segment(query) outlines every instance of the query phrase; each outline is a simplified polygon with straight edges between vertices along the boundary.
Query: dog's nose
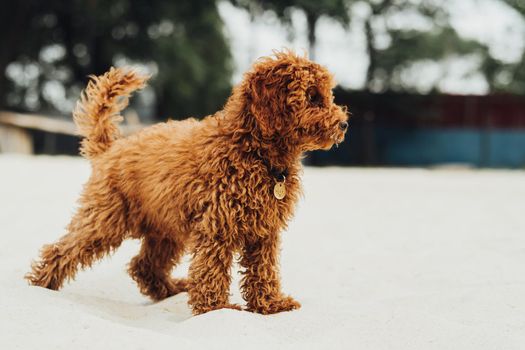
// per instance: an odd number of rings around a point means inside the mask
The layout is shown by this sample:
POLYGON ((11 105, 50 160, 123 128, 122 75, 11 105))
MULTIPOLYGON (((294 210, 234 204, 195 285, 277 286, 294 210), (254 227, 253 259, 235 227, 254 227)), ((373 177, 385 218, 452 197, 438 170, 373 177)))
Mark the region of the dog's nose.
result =
POLYGON ((348 128, 348 122, 344 121, 341 121, 339 124, 339 128, 344 131, 345 130, 348 128))

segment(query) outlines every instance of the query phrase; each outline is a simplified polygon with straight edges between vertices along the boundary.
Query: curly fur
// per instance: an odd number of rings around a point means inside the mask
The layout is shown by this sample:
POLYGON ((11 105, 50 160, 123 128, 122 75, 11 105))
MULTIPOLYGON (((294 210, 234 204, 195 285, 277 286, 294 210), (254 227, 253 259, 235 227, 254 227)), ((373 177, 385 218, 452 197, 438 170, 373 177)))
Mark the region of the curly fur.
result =
POLYGON ((133 91, 143 88, 149 76, 143 76, 132 70, 111 68, 109 72, 99 77, 94 76, 90 76, 91 79, 79 100, 73 113, 73 117, 78 129, 79 134, 85 137, 81 144, 80 151, 83 156, 90 159, 106 151, 111 145, 114 140, 120 137, 120 133, 116 124, 123 119, 118 113, 128 105, 129 96, 133 91))
POLYGON ((190 119, 157 124, 126 138, 119 138, 115 122, 119 112, 127 103, 127 96, 134 90, 143 86, 147 78, 130 70, 112 69, 102 77, 92 79, 74 112, 75 120, 84 138, 80 152, 92 161, 92 173, 80 198, 80 206, 67 229, 67 234, 54 244, 42 247, 40 260, 33 263, 32 271, 25 276, 31 284, 57 290, 65 281, 73 279, 79 267, 84 268, 118 247, 125 238, 142 239, 141 251, 129 264, 129 274, 137 283, 141 292, 157 301, 184 291, 189 292, 189 303, 195 315, 219 308, 240 308, 229 303, 230 271, 235 253, 239 253, 243 274, 241 290, 248 311, 267 314, 296 309, 300 304, 282 293, 278 268, 279 235, 291 218, 300 193, 301 156, 305 151, 328 148, 343 140, 347 124, 347 111, 333 103, 333 79, 324 67, 286 50, 258 61, 233 91, 223 110, 200 121, 190 119), (193 254, 188 279, 173 279, 170 274, 185 252, 193 254), (273 196, 273 188, 277 180, 272 173, 274 169, 287 172, 286 182, 287 196, 280 200, 273 196))

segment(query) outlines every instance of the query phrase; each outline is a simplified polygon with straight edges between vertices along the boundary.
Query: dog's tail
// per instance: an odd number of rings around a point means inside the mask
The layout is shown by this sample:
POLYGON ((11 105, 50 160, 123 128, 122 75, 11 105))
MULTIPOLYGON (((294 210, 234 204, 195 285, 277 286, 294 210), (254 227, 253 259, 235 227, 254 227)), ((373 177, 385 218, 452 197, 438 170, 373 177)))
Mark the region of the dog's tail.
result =
POLYGON ((150 76, 141 74, 130 68, 112 68, 102 76, 90 76, 90 80, 87 86, 76 105, 73 115, 74 120, 77 126, 78 133, 84 137, 81 143, 80 152, 86 158, 91 159, 104 152, 109 148, 116 139, 120 137, 120 133, 117 124, 123 119, 119 114, 128 104, 130 94, 135 90, 143 88, 150 76))

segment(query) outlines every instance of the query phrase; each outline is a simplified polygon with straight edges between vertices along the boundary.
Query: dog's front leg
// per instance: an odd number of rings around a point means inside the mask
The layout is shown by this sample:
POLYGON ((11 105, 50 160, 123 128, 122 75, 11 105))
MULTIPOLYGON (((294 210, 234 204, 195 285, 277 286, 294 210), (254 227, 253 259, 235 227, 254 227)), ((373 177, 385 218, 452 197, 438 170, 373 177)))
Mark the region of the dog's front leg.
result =
POLYGON ((291 297, 282 294, 280 284, 280 280, 278 268, 278 250, 279 240, 277 236, 278 235, 259 239, 255 242, 246 245, 243 250, 240 263, 245 269, 241 284, 241 290, 243 297, 247 302, 247 310, 263 314, 271 314, 283 311, 288 311, 300 308, 300 303, 296 301, 291 297))
POLYGON ((222 308, 241 309, 238 305, 229 304, 229 292, 231 280, 230 270, 233 258, 233 249, 223 242, 218 241, 203 235, 196 243, 196 248, 194 256, 189 269, 189 286, 188 290, 189 296, 189 303, 195 315, 222 308))

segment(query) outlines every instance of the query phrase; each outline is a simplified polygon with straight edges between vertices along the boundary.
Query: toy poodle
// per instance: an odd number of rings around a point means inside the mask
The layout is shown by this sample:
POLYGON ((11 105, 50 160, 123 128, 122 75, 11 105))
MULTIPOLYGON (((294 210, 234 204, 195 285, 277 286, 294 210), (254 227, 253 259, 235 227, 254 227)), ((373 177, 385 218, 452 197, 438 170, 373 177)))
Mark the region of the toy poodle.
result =
POLYGON ((263 314, 270 314, 300 308, 299 303, 281 291, 278 261, 280 235, 291 218, 300 193, 301 160, 304 152, 319 149, 328 149, 343 141, 348 125, 346 108, 334 104, 332 90, 334 83, 332 76, 324 67, 290 51, 284 51, 258 60, 232 93, 223 109, 199 121, 193 118, 156 124, 125 138, 119 135, 120 111, 127 106, 129 96, 133 91, 144 87, 148 77, 126 68, 113 68, 102 76, 92 77, 72 114, 82 137, 81 154, 91 161, 92 173, 81 194, 78 210, 67 227, 67 233, 55 243, 43 247, 38 261, 33 262, 31 272, 26 275, 30 284, 56 290, 67 280, 73 279, 78 269, 89 267, 97 260, 118 248, 125 239, 133 238, 142 240, 140 251, 129 263, 128 272, 138 285, 141 292, 156 301, 184 292, 189 294, 188 302, 195 315, 222 308, 242 309, 229 302, 230 272, 235 254, 242 269, 241 293, 246 302, 246 310, 263 314), (185 253, 193 254, 187 278, 172 278, 171 271, 185 253))

